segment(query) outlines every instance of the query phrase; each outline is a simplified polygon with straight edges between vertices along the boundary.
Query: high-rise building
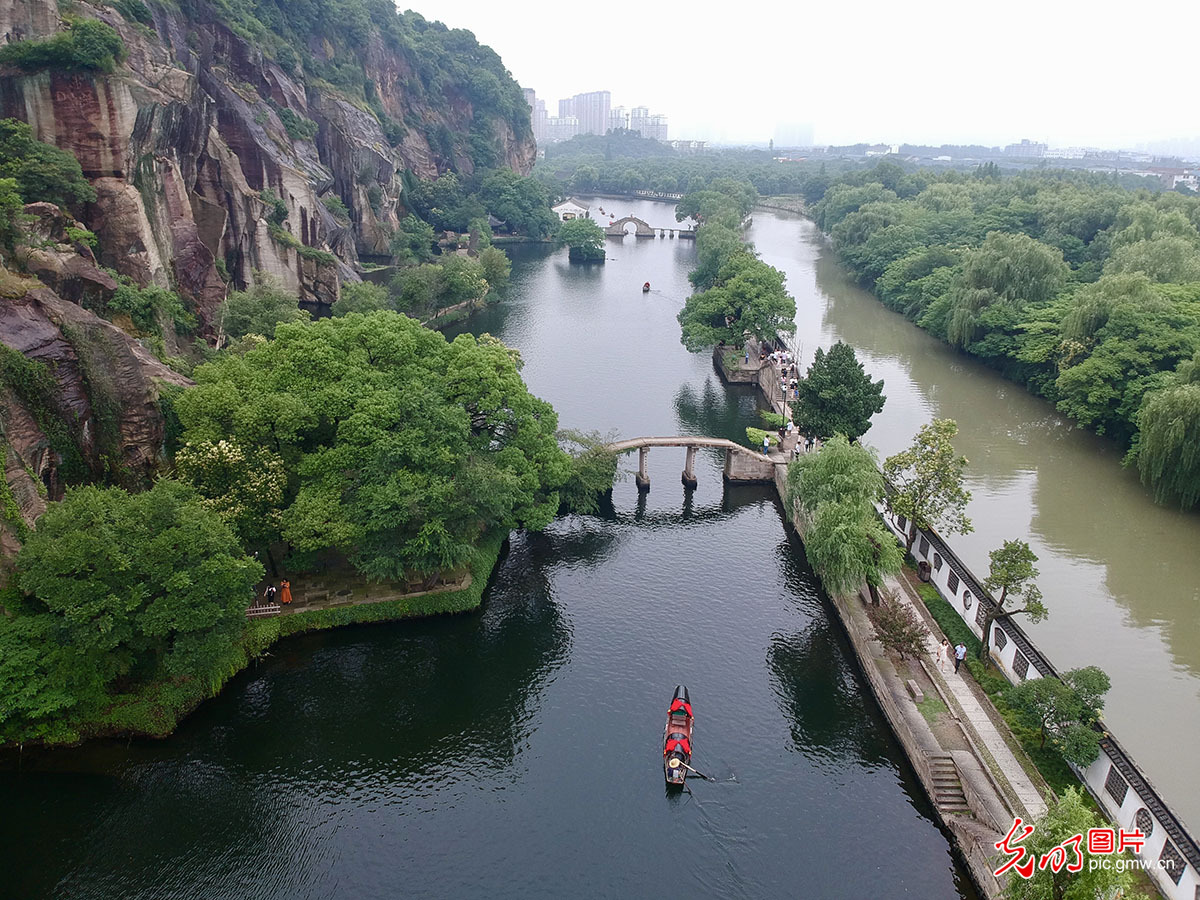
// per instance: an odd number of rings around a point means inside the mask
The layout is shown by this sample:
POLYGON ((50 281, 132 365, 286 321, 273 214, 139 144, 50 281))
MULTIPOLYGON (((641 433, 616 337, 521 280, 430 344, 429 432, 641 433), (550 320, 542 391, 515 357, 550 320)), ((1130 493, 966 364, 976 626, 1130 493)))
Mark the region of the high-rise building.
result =
POLYGON ((545 102, 537 98, 534 90, 527 88, 522 91, 531 110, 531 124, 534 137, 538 145, 548 142, 548 134, 547 130, 548 118, 545 102))
POLYGON ((546 127, 547 142, 556 142, 569 140, 581 132, 578 118, 574 116, 548 117, 546 127))
POLYGON ((576 116, 576 101, 577 97, 566 99, 560 99, 558 102, 558 116, 561 118, 571 116, 576 116))
POLYGON ((642 137, 662 141, 667 140, 667 116, 656 114, 652 115, 647 107, 640 106, 632 109, 629 120, 629 128, 633 131, 640 133, 642 137))
POLYGON ((623 106, 610 109, 608 130, 627 129, 630 127, 630 119, 628 111, 623 106))
POLYGON ((572 111, 568 113, 563 112, 564 101, 560 101, 560 116, 573 114, 579 121, 579 134, 604 134, 609 127, 609 119, 611 95, 609 91, 597 91, 575 95, 569 102, 572 111))

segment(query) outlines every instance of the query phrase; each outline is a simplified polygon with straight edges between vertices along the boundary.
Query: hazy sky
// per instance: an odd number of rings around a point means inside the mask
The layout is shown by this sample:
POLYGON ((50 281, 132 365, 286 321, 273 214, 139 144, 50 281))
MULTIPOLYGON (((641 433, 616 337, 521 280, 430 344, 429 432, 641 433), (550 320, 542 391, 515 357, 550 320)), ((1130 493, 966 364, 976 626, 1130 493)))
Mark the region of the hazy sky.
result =
POLYGON ((842 144, 859 141, 1004 144, 1025 137, 1058 145, 1132 146, 1150 141, 1200 134, 1190 40, 1195 27, 1194 6, 1179 0, 1151 0, 1135 3, 1016 0, 1002 4, 950 0, 793 3, 681 2, 572 2, 472 0, 399 0, 399 5, 472 32, 499 53, 522 87, 533 87, 555 116, 558 98, 585 91, 610 89, 613 105, 645 105, 670 117, 671 137, 764 142, 790 123, 812 123, 817 142, 842 144))

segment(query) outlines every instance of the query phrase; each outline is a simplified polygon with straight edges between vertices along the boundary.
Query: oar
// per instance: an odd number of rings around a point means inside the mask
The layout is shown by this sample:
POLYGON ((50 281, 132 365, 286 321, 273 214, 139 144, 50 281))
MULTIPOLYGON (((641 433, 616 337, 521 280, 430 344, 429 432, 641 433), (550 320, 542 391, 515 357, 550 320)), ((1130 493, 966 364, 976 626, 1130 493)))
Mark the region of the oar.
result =
POLYGON ((674 758, 669 761, 668 765, 672 768, 683 767, 695 775, 711 782, 715 782, 717 780, 710 776, 700 772, 677 758, 674 758))

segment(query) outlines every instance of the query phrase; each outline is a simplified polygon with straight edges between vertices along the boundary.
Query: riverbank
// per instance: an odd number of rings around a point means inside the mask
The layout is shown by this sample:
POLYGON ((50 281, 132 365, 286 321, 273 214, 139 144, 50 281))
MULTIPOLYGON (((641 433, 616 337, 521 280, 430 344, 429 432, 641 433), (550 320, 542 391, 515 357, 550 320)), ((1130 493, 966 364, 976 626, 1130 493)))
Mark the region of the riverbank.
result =
POLYGON ((72 732, 52 741, 38 741, 22 744, 22 750, 32 746, 52 747, 71 746, 93 739, 121 737, 164 738, 171 734, 185 718, 206 701, 216 697, 231 679, 267 653, 276 642, 291 636, 349 625, 424 618, 469 612, 480 608, 483 593, 503 556, 508 535, 492 535, 481 541, 463 588, 438 592, 421 592, 375 602, 339 605, 270 617, 248 619, 243 634, 228 654, 214 663, 207 676, 180 680, 164 680, 151 683, 134 692, 113 698, 113 703, 96 718, 70 724, 72 732))

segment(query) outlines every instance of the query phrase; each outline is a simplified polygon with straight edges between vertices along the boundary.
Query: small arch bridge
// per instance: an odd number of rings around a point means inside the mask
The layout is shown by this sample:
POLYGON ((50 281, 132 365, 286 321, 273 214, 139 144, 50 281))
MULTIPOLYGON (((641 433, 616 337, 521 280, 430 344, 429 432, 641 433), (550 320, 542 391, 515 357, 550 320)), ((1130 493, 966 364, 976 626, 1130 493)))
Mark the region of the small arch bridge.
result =
POLYGON ((772 458, 727 439, 692 436, 676 436, 672 437, 639 437, 607 444, 606 449, 619 455, 637 449, 639 453, 639 468, 635 479, 639 492, 648 492, 650 485, 647 462, 650 449, 654 447, 686 447, 686 460, 681 482, 687 487, 696 487, 697 481, 694 470, 694 461, 697 448, 721 449, 725 451, 724 479, 729 482, 750 483, 773 482, 776 463, 772 458))
POLYGON ((632 223, 636 228, 634 235, 638 238, 668 238, 695 239, 696 235, 695 229, 675 226, 667 227, 655 227, 637 217, 631 216, 626 216, 612 222, 603 229, 606 236, 621 238, 626 234, 625 226, 632 223))

